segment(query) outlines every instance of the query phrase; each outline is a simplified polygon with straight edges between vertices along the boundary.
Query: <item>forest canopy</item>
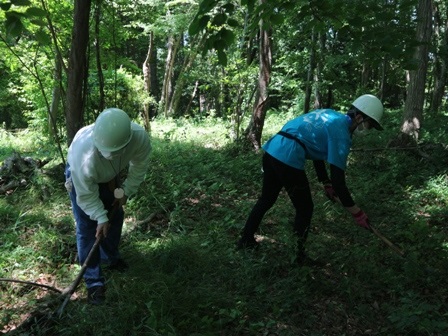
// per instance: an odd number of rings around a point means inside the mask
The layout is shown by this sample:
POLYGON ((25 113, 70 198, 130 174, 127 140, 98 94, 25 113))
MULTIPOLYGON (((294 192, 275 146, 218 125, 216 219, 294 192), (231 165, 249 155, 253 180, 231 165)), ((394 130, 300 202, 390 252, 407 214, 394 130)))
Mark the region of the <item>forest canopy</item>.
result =
POLYGON ((149 128, 152 118, 225 118, 233 121, 229 134, 234 140, 247 139, 257 149, 260 144, 264 119, 268 111, 287 111, 294 108, 298 113, 327 106, 344 112, 356 97, 364 93, 374 94, 382 100, 387 109, 403 109, 403 123, 397 132, 407 133, 415 142, 426 115, 431 118, 447 109, 447 6, 444 1, 402 0, 381 2, 375 1, 244 1, 240 2, 211 0, 200 1, 82 1, 66 2, 42 0, 3 0, 0 4, 0 47, 1 87, 0 120, 6 129, 33 127, 69 142, 80 127, 93 121, 105 107, 118 106, 149 128))

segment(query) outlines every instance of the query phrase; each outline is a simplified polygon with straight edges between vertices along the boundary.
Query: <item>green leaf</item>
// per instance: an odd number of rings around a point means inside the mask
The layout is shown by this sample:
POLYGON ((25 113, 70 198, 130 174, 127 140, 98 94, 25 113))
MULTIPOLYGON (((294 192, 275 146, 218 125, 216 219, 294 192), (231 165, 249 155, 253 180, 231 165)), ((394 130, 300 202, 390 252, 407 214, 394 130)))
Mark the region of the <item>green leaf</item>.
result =
POLYGON ((227 64, 227 56, 224 50, 222 49, 218 49, 217 52, 218 56, 218 60, 219 62, 222 66, 226 66, 227 64))
POLYGON ((209 15, 205 15, 199 20, 198 25, 199 30, 201 30, 205 29, 210 19, 210 16, 209 15))
POLYGON ((227 13, 232 14, 234 11, 235 7, 232 3, 228 3, 222 6, 222 8, 224 8, 227 13))
POLYGON ((284 16, 280 14, 274 14, 270 16, 270 20, 272 24, 279 25, 284 22, 284 16))
POLYGON ((230 18, 227 20, 227 24, 232 27, 237 27, 239 26, 239 22, 237 20, 230 18))
POLYGON ((23 23, 21 22, 20 18, 14 15, 7 15, 7 18, 5 23, 7 36, 12 37, 16 37, 20 35, 24 29, 23 23))
POLYGON ((221 13, 217 15, 213 18, 212 24, 216 26, 221 26, 225 23, 227 19, 227 15, 223 13, 221 13))
POLYGON ((215 7, 218 2, 218 0, 206 0, 202 1, 199 7, 198 13, 206 13, 210 11, 211 9, 215 7))
POLYGON ((5 2, 7 3, 0 3, 0 9, 5 10, 3 11, 8 11, 11 7, 12 4, 9 2, 5 2))
POLYGON ((51 42, 50 36, 45 32, 41 30, 40 30, 36 32, 35 37, 36 41, 40 43, 38 44, 45 45, 49 45, 51 42))
POLYGON ((199 31, 199 22, 197 18, 197 16, 191 23, 188 29, 188 34, 192 36, 197 34, 199 31))
POLYGON ((248 0, 247 3, 248 11, 251 13, 253 11, 255 3, 255 0, 248 0))
POLYGON ((226 29, 221 29, 220 34, 220 38, 225 41, 226 45, 229 45, 234 41, 235 35, 233 32, 233 31, 226 29))
POLYGON ((47 24, 47 22, 42 20, 37 19, 34 19, 30 20, 30 22, 36 25, 41 27, 45 27, 47 24))
POLYGON ((218 39, 214 41, 213 45, 214 49, 219 50, 223 50, 226 46, 227 48, 227 42, 221 39, 218 39))
POLYGON ((27 0, 11 0, 11 3, 16 6, 29 6, 31 5, 31 1, 27 0))
POLYGON ((29 7, 28 9, 27 7, 26 14, 29 16, 40 16, 45 17, 47 14, 48 13, 44 10, 40 8, 36 7, 29 7))

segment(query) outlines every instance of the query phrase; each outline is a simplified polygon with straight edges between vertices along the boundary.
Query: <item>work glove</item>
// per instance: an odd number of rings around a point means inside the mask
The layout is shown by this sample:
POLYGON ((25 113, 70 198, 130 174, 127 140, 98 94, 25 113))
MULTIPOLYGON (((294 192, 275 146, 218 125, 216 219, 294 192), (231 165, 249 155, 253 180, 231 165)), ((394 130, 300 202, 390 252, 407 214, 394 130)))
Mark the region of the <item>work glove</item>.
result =
POLYGON ((325 194, 326 195, 328 199, 334 203, 337 201, 338 201, 338 197, 331 184, 324 184, 323 186, 325 194))
POLYGON ((357 225, 371 231, 371 228, 369 220, 367 216, 364 211, 360 210, 360 211, 352 215, 357 225))

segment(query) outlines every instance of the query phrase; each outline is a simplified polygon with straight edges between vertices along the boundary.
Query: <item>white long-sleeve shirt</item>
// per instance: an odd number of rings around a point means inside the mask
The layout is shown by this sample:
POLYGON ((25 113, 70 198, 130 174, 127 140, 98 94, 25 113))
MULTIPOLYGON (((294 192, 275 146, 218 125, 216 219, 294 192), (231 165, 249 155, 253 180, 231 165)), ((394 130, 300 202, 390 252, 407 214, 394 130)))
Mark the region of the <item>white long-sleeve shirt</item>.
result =
POLYGON ((94 124, 86 126, 78 131, 69 147, 67 160, 70 167, 72 182, 75 188, 77 197, 77 204, 92 220, 96 221, 100 224, 108 221, 107 212, 99 196, 99 183, 105 183, 111 181, 123 169, 129 164, 129 168, 127 177, 122 186, 127 197, 135 194, 139 186, 144 179, 149 163, 149 156, 151 149, 151 145, 149 136, 145 129, 132 121, 131 126, 132 134, 131 139, 127 146, 123 149, 120 156, 109 160, 104 158, 94 145, 93 138, 93 130, 94 124))

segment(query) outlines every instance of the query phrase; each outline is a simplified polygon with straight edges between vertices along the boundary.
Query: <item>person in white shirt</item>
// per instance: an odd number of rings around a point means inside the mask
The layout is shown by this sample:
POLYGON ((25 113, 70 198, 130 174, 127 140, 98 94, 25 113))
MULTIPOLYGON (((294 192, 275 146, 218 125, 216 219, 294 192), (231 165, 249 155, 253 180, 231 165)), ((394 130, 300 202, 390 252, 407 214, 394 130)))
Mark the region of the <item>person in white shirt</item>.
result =
POLYGON ((123 206, 129 197, 135 193, 143 180, 149 165, 149 157, 151 146, 149 135, 143 127, 131 121, 128 115, 119 108, 108 108, 101 113, 93 124, 84 127, 77 132, 68 150, 67 165, 65 172, 66 186, 70 196, 74 216, 76 223, 76 231, 78 255, 80 265, 84 263, 97 238, 101 238, 99 251, 91 259, 84 274, 84 279, 88 292, 88 302, 94 304, 102 304, 105 299, 104 277, 100 266, 101 262, 109 264, 109 269, 123 271, 129 266, 120 256, 118 247, 120 241, 124 217, 123 206), (127 177, 121 185, 120 173, 128 167, 127 177))

